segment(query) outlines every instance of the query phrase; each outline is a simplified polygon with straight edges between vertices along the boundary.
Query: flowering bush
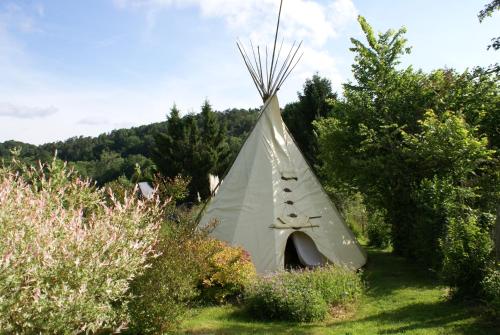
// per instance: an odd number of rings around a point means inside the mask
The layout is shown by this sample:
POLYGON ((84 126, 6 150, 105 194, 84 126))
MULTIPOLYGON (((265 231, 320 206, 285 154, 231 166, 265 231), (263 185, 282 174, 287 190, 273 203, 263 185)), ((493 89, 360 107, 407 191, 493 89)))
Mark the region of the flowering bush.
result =
POLYGON ((251 261, 248 253, 240 247, 232 247, 221 241, 207 238, 198 245, 196 247, 202 259, 200 263, 202 267, 200 281, 201 298, 206 302, 219 303, 223 303, 236 298, 243 293, 244 289, 251 283, 256 274, 255 267, 251 261))
POLYGON ((22 174, 14 174, 11 169, 0 168, 0 333, 93 333, 105 330, 116 330, 127 325, 127 302, 132 298, 129 289, 130 282, 145 270, 147 260, 153 255, 159 227, 156 223, 161 211, 158 205, 146 204, 131 197, 125 197, 122 203, 113 200, 110 205, 106 205, 103 191, 95 188, 87 181, 83 181, 69 172, 61 162, 54 160, 51 165, 25 169, 22 174))
POLYGON ((261 319, 274 319, 303 322, 320 321, 326 317, 330 307, 355 300, 362 292, 362 283, 360 278, 357 274, 345 269, 331 266, 312 270, 282 272, 269 276, 260 277, 245 293, 245 302, 247 310, 253 317, 261 319))

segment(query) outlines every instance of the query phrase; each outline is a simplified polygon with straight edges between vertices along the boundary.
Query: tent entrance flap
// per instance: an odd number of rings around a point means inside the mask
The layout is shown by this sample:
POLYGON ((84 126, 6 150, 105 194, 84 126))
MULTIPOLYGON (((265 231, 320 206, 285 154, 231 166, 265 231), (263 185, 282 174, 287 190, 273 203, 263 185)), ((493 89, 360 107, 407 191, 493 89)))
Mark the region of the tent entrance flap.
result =
POLYGON ((288 238, 285 250, 285 267, 297 267, 297 265, 308 267, 320 266, 327 263, 325 256, 319 252, 313 240, 307 234, 300 232, 294 232, 288 238))

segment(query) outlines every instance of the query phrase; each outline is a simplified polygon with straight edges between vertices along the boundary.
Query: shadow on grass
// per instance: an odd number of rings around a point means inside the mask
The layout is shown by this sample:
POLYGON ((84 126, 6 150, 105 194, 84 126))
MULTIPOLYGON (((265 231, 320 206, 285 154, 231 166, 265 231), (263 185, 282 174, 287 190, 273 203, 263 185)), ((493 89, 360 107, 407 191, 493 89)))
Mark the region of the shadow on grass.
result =
POLYGON ((415 303, 367 317, 354 320, 349 320, 331 325, 332 329, 338 326, 348 327, 352 324, 365 322, 377 325, 378 330, 373 332, 373 334, 404 334, 413 331, 420 331, 442 329, 445 334, 466 334, 475 335, 498 334, 497 330, 494 324, 483 323, 479 324, 476 320, 464 324, 463 321, 471 317, 471 310, 466 306, 445 301, 433 303, 415 303))
MULTIPOLYGON (((474 307, 460 303, 447 301, 444 297, 441 301, 431 302, 411 302, 399 308, 391 309, 363 318, 335 323, 342 326, 362 322, 372 322, 379 325, 385 325, 376 334, 400 334, 415 330, 423 330, 433 328, 447 328, 455 334, 500 334, 493 325, 479 318, 464 325, 457 326, 460 322, 478 314, 474 307)), ((393 294, 395 290, 406 289, 413 289, 418 290, 439 288, 440 284, 434 273, 416 264, 411 264, 408 260, 394 255, 386 251, 368 248, 369 261, 365 269, 365 280, 367 287, 366 296, 375 301, 383 300, 385 296, 393 294)))
POLYGON ((435 274, 430 270, 416 264, 412 264, 407 260, 401 257, 396 256, 387 251, 383 251, 376 249, 368 248, 368 262, 364 269, 365 273, 364 278, 367 285, 367 295, 375 297, 390 294, 395 290, 404 288, 427 289, 432 289, 439 285, 435 274))

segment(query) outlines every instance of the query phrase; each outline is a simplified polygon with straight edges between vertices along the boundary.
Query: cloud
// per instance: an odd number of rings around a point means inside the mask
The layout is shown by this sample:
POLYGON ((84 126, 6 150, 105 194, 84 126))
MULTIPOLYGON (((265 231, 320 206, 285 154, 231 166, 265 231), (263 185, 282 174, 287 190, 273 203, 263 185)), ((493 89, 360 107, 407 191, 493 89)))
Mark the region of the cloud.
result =
MULTIPOLYGON (((150 24, 154 24, 156 15, 160 12, 175 7, 198 7, 203 17, 212 18, 222 18, 231 29, 259 41, 271 42, 274 34, 276 18, 279 4, 278 0, 136 0, 114 0, 115 5, 122 9, 141 9, 145 11, 150 24)), ((303 0, 287 0, 283 7, 281 31, 282 35, 285 39, 303 39, 315 46, 323 46, 329 38, 336 37, 343 25, 355 19, 357 11, 351 0, 329 0, 326 5, 318 2, 303 0)))
POLYGON ((75 125, 84 126, 111 126, 114 128, 128 128, 133 126, 136 124, 133 122, 128 121, 112 122, 107 118, 100 116, 96 115, 92 115, 83 118, 77 121, 75 125))
POLYGON ((105 118, 98 116, 89 116, 79 120, 77 123, 79 125, 86 125, 90 126, 101 125, 106 125, 110 124, 109 120, 105 118))
POLYGON ((53 107, 31 107, 9 104, 11 103, 0 103, 0 117, 8 117, 20 119, 27 119, 44 118, 54 114, 58 112, 57 108, 53 107))
MULTIPOLYGON (((358 12, 352 0, 326 0, 322 1, 300 0, 285 0, 283 6, 280 27, 280 37, 284 39, 283 51, 285 55, 294 40, 303 42, 302 50, 304 55, 293 74, 288 80, 289 84, 281 92, 280 96, 291 99, 295 96, 297 87, 301 86, 304 80, 317 72, 331 80, 334 89, 341 89, 342 78, 338 69, 338 62, 329 50, 328 42, 332 39, 338 37, 345 27, 356 20, 358 12)), ((156 18, 163 11, 181 8, 197 8, 202 18, 217 18, 222 20, 228 28, 230 33, 236 36, 240 36, 243 42, 249 46, 248 39, 252 40, 254 45, 260 44, 262 49, 265 45, 272 47, 279 4, 279 0, 113 0, 117 8, 124 10, 144 11, 149 30, 154 29, 156 18)))
POLYGON ((42 4, 36 4, 32 6, 24 6, 11 2, 10 2, 1 7, 0 16, 0 24, 12 30, 17 30, 24 33, 33 33, 40 32, 43 30, 37 25, 37 20, 45 15, 45 10, 42 4))

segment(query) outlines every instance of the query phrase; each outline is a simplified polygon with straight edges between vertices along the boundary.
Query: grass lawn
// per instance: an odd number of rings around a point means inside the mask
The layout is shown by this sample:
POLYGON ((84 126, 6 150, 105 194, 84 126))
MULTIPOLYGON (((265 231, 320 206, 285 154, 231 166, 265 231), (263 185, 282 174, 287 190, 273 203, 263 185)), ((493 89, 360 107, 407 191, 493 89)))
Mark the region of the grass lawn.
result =
POLYGON ((237 307, 231 306, 202 308, 193 311, 191 317, 181 326, 181 332, 185 334, 334 334, 350 335, 369 334, 467 334, 475 335, 488 334, 500 334, 500 329, 493 324, 482 321, 475 309, 471 307, 446 301, 445 296, 446 292, 430 275, 402 259, 383 251, 369 250, 369 262, 365 270, 365 278, 367 285, 366 294, 356 306, 352 306, 352 311, 343 311, 340 317, 330 319, 320 323, 304 324, 281 322, 260 322, 252 320, 237 307))

